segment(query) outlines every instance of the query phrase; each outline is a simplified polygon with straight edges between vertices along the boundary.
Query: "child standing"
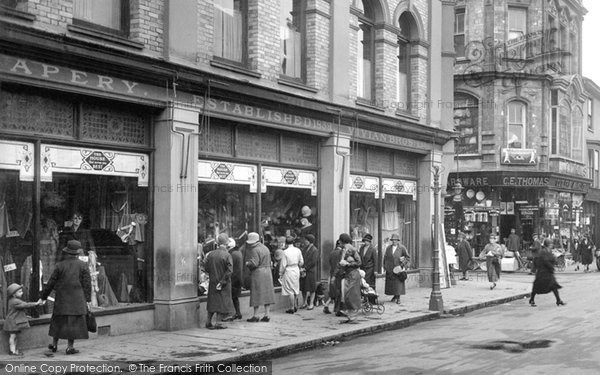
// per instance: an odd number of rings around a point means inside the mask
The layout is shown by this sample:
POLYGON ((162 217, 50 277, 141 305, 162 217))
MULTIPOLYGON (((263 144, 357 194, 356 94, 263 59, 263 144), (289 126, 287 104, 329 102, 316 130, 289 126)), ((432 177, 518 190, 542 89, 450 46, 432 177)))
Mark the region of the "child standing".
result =
POLYGON ((7 295, 9 298, 7 315, 3 327, 4 331, 9 332, 9 337, 10 355, 19 356, 23 356, 22 352, 17 350, 17 334, 22 330, 30 327, 28 319, 25 312, 25 309, 37 306, 43 304, 43 302, 25 302, 20 299, 23 295, 22 285, 14 283, 7 287, 7 295))

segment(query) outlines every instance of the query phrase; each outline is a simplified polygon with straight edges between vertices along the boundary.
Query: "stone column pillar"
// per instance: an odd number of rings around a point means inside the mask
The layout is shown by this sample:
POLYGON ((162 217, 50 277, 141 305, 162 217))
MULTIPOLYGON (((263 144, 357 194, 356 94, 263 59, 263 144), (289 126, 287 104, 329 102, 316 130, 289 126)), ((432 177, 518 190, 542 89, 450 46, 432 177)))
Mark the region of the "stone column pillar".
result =
POLYGON ((180 107, 171 103, 155 123, 156 146, 154 168, 155 179, 154 192, 154 282, 155 328, 161 330, 176 330, 198 326, 197 260, 197 219, 198 192, 197 169, 198 140, 196 135, 198 131, 198 112, 180 107))
POLYGON ((350 182, 349 173, 351 156, 347 156, 350 150, 350 139, 345 136, 340 136, 338 141, 337 136, 332 136, 322 145, 320 151, 321 155, 320 192, 319 197, 321 218, 319 232, 321 236, 321 264, 323 277, 327 277, 329 273, 328 261, 330 252, 334 249, 335 243, 340 234, 349 231, 349 186, 350 182))

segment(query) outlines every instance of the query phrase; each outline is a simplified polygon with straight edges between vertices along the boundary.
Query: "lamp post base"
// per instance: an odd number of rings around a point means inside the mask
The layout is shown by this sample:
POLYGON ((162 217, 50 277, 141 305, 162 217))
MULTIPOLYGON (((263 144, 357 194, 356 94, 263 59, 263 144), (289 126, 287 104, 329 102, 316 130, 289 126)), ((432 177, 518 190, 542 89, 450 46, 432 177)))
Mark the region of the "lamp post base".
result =
POLYGON ((429 310, 432 311, 444 312, 443 301, 441 291, 432 291, 429 302, 429 310))

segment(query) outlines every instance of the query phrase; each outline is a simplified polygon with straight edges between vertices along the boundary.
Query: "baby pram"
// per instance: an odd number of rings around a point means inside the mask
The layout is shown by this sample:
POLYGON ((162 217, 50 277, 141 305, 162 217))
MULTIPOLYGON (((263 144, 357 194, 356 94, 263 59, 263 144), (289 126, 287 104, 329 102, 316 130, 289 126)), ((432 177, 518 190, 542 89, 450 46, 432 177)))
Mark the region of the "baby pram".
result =
POLYGON ((379 314, 383 314, 385 311, 385 306, 379 302, 377 293, 371 288, 361 288, 361 304, 362 310, 364 314, 369 315, 373 311, 375 311, 379 314))

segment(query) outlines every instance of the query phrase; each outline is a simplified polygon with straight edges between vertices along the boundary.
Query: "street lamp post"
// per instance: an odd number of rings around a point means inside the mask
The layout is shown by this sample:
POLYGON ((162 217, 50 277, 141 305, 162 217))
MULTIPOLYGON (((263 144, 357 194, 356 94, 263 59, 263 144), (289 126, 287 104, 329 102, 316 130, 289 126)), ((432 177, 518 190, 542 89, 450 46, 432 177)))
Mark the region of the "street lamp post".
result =
POLYGON ((443 301, 440 286, 440 281, 439 258, 440 254, 439 243, 439 196, 441 189, 439 180, 440 178, 440 166, 433 166, 433 176, 434 182, 433 186, 434 198, 434 244, 432 256, 433 265, 432 272, 432 290, 429 303, 429 310, 443 312, 443 301))

